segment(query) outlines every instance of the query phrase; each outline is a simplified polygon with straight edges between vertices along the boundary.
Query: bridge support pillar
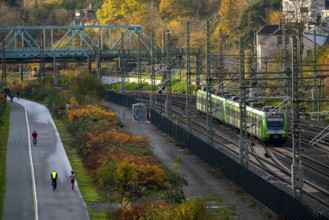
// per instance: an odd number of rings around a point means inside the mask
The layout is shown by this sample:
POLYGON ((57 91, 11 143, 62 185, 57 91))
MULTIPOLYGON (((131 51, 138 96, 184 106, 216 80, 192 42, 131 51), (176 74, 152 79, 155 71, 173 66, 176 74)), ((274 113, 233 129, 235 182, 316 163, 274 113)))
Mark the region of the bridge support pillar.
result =
POLYGON ((100 50, 98 50, 96 60, 97 71, 96 69, 97 73, 97 79, 100 83, 101 81, 101 57, 100 50))
POLYGON ((87 59, 88 67, 88 73, 91 74, 92 72, 91 59, 89 55, 88 55, 87 59))
POLYGON ((54 56, 53 61, 53 65, 54 75, 54 79, 53 83, 55 86, 58 85, 58 71, 57 67, 56 56, 54 56))
POLYGON ((22 83, 23 79, 23 64, 21 61, 19 64, 19 70, 20 80, 22 83))

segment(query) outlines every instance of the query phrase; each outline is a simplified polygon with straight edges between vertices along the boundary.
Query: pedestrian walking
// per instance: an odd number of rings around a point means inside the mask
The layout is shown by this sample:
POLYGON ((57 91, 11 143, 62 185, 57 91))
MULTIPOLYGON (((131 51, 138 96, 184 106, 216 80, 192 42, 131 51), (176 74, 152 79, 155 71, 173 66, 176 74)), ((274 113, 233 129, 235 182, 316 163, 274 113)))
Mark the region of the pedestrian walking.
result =
POLYGON ((74 189, 75 177, 74 171, 71 171, 71 175, 69 177, 72 188, 72 191, 74 189))
POLYGON ((55 170, 51 172, 51 177, 53 189, 53 191, 55 191, 57 187, 57 180, 58 176, 56 171, 55 170))

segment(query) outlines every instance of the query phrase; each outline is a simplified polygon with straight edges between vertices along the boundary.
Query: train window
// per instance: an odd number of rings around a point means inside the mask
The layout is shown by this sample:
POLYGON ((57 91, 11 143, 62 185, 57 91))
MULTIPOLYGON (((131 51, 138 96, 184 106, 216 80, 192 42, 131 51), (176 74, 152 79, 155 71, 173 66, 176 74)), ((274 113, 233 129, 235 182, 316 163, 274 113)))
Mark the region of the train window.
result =
POLYGON ((284 125, 284 121, 283 117, 267 117, 267 123, 268 127, 282 127, 284 125))

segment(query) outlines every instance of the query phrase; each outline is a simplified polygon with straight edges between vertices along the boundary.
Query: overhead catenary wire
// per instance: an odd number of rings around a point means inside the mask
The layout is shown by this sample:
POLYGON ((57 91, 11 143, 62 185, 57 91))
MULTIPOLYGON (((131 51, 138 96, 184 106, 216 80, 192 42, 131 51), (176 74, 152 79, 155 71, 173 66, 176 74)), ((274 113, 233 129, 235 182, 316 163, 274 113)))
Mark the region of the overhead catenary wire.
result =
POLYGON ((329 124, 328 126, 323 129, 325 130, 323 130, 309 142, 312 146, 313 145, 320 141, 321 140, 325 137, 329 135, 329 132, 324 135, 320 138, 317 137, 321 136, 329 127, 329 124))

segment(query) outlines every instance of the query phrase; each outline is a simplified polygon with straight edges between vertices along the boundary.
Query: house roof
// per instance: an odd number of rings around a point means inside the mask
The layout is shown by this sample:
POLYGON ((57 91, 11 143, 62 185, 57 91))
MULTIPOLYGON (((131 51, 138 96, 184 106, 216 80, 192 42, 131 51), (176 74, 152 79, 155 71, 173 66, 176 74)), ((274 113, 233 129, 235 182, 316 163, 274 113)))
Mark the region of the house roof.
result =
POLYGON ((284 34, 282 32, 282 28, 281 30, 280 25, 264 25, 257 33, 257 34, 262 35, 266 35, 273 34, 273 33, 276 35, 280 35, 284 34), (275 33, 273 32, 277 32, 275 33))
MULTIPOLYGON (((315 43, 320 46, 322 46, 326 43, 327 45, 326 39, 327 41, 327 36, 322 36, 316 35, 315 37, 316 41, 315 43)), ((312 42, 314 42, 314 35, 310 33, 306 33, 305 32, 304 37, 312 42)))
POLYGON ((312 42, 314 42, 314 36, 315 38, 315 42, 316 44, 321 46, 325 45, 329 43, 329 29, 326 27, 317 26, 316 28, 315 37, 314 34, 314 30, 312 30, 303 34, 305 38, 306 38, 312 42))

